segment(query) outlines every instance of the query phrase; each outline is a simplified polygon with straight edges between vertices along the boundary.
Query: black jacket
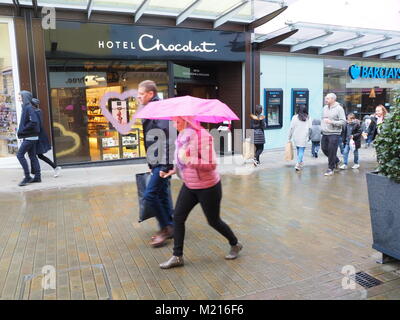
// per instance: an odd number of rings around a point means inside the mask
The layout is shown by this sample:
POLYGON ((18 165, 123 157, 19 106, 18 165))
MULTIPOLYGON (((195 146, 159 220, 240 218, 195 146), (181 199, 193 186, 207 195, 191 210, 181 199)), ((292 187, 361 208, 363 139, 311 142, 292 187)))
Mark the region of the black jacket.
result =
POLYGON ((250 123, 250 128, 253 129, 254 129, 254 134, 253 141, 251 141, 255 144, 265 144, 265 137, 264 130, 266 129, 266 125, 265 118, 263 117, 257 118, 257 120, 254 118, 257 117, 252 115, 250 123))
MULTIPOLYGON (((145 148, 147 155, 147 161, 150 169, 152 169, 161 166, 161 171, 167 172, 173 169, 173 157, 170 157, 170 151, 172 155, 172 153, 174 142, 170 140, 169 132, 169 128, 170 120, 159 120, 143 119, 142 123, 144 135, 144 142, 145 148), (163 130, 166 138, 166 140, 161 142, 161 148, 157 147, 159 146, 158 137, 148 132, 153 129, 159 129, 163 130), (152 159, 154 154, 155 159, 152 159), (150 153, 147 151, 150 150, 150 153)), ((149 102, 155 101, 159 101, 160 99, 157 95, 149 102)))
MULTIPOLYGON (((351 133, 348 135, 352 135, 355 143, 356 149, 360 149, 361 147, 361 140, 362 132, 360 123, 357 121, 354 125, 354 126, 351 133)), ((348 132, 347 134, 348 127, 347 123, 343 128, 342 130, 342 134, 343 144, 348 144, 349 142, 350 141, 347 141, 348 132)))
POLYGON ((21 139, 31 137, 39 136, 40 130, 40 121, 36 112, 35 111, 36 109, 32 106, 31 102, 32 98, 32 94, 27 91, 21 91, 22 103, 22 113, 19 126, 17 133, 18 138, 21 139))
POLYGON ((372 140, 375 140, 376 136, 378 133, 378 128, 377 121, 378 121, 377 117, 373 116, 369 119, 371 119, 370 126, 369 124, 368 131, 368 136, 372 136, 372 140))
POLYGON ((34 98, 33 97, 32 102, 32 103, 35 107, 35 111, 37 114, 39 119, 40 127, 39 139, 37 144, 36 151, 37 154, 44 154, 51 149, 51 145, 49 141, 48 137, 43 127, 43 118, 41 110, 39 109, 39 105, 40 101, 38 99, 34 98))

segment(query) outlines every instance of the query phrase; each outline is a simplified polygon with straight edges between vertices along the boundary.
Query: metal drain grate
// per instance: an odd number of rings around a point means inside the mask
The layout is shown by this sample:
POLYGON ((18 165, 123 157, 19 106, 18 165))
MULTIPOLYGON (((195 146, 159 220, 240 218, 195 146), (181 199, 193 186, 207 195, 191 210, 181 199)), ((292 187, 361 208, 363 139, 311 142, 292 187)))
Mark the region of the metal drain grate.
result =
MULTIPOLYGON (((379 285, 383 283, 379 280, 364 272, 357 272, 355 275, 355 279, 356 283, 357 283, 365 288, 371 288, 379 285)), ((354 280, 354 275, 353 278, 354 280)))

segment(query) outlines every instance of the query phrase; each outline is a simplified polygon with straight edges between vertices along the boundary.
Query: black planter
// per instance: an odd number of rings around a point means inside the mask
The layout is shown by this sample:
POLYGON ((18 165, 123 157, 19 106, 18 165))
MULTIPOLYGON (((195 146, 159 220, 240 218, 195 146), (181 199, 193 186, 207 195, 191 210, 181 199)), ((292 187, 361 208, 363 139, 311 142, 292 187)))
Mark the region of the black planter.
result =
POLYGON ((370 210, 372 230, 373 239, 373 243, 372 247, 383 254, 383 263, 393 258, 399 260, 400 260, 400 184, 395 182, 384 176, 374 173, 367 173, 367 182, 370 210))

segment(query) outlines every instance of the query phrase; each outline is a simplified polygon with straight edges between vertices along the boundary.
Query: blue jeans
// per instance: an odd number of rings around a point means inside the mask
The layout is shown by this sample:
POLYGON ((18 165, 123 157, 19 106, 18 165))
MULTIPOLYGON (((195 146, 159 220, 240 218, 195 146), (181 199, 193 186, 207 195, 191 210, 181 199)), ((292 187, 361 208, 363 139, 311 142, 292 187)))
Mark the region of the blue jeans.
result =
POLYGON ((344 155, 344 147, 343 140, 341 135, 339 135, 339 148, 342 155, 344 155))
POLYGON ((144 200, 146 201, 146 205, 151 207, 152 211, 153 209, 161 229, 173 224, 173 206, 170 195, 170 178, 161 178, 159 174, 161 167, 156 167, 152 169, 152 174, 144 195, 144 200))
POLYGON ((318 155, 318 154, 320 147, 320 141, 312 141, 312 152, 311 150, 312 156, 317 157, 318 155))
MULTIPOLYGON (((347 165, 348 165, 348 160, 350 151, 350 147, 349 144, 346 144, 344 147, 344 151, 343 155, 344 159, 344 164, 347 165)), ((357 164, 359 163, 359 154, 358 149, 355 149, 354 152, 354 163, 357 164)))
POLYGON ((306 147, 300 147, 296 146, 297 152, 297 163, 302 163, 303 161, 304 154, 305 148, 306 147))
POLYGON ((27 152, 31 163, 32 171, 35 175, 35 178, 40 178, 41 174, 40 166, 36 153, 36 149, 37 141, 33 140, 26 140, 24 139, 17 153, 17 158, 19 161, 24 171, 24 174, 26 178, 30 178, 30 172, 28 164, 25 158, 25 155, 27 152))

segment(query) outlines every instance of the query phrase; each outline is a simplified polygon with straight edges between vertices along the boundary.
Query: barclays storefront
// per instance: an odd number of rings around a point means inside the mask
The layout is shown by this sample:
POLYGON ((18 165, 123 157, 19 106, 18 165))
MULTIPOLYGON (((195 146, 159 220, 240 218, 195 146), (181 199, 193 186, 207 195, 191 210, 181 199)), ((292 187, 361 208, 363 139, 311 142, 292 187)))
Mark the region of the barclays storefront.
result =
POLYGON ((291 119, 299 104, 305 104, 312 119, 320 118, 325 95, 330 92, 336 93, 338 102, 344 106, 346 114, 353 113, 360 119, 373 113, 377 105, 382 104, 389 110, 394 97, 394 91, 400 89, 400 63, 395 61, 364 59, 356 59, 337 57, 324 57, 313 55, 288 54, 263 52, 260 57, 260 104, 263 105, 268 124, 266 132, 266 149, 282 148, 286 144, 291 119))
POLYGON ((324 93, 333 92, 337 94, 339 100, 345 108, 346 113, 355 113, 359 119, 374 112, 376 106, 382 104, 389 110, 394 97, 394 91, 400 89, 400 63, 379 61, 354 60, 324 59, 324 93))

